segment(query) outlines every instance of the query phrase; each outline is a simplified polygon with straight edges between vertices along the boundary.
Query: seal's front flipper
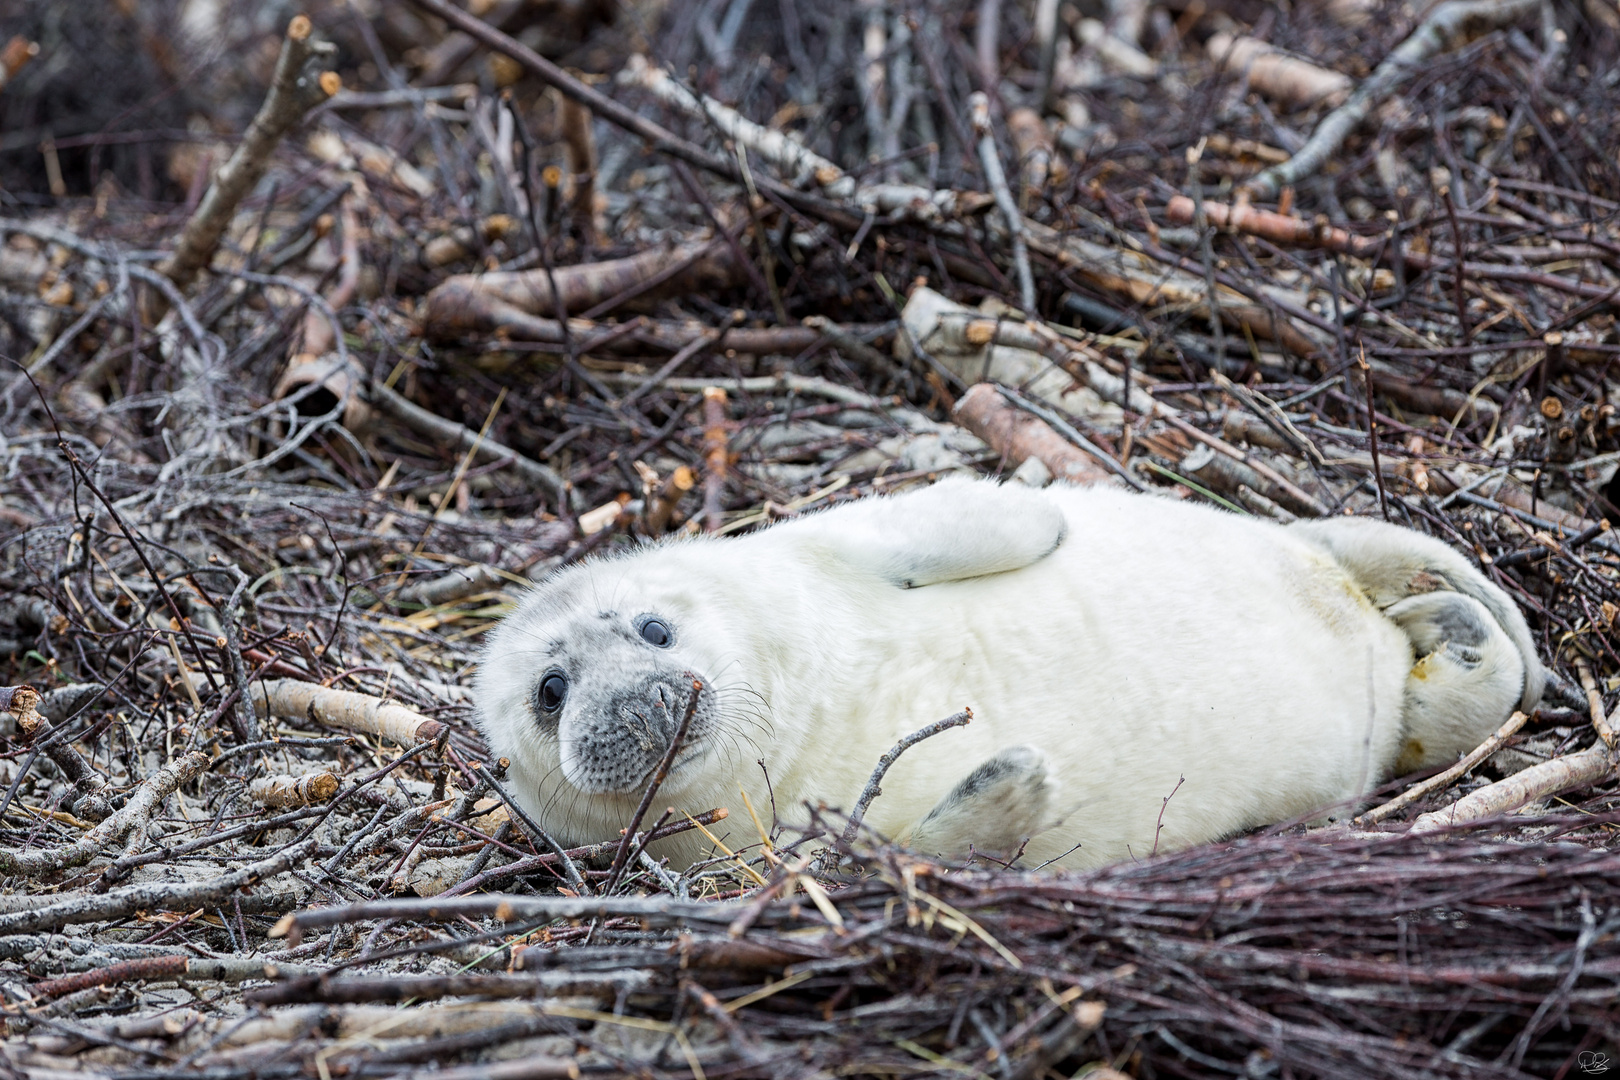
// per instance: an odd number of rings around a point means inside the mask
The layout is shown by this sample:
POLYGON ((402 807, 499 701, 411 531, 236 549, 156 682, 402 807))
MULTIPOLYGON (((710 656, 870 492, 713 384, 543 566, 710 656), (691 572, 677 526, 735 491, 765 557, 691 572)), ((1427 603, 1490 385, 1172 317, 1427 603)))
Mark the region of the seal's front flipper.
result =
POLYGON ((920 852, 960 856, 971 850, 1009 854, 1017 851, 1024 841, 1047 828, 1046 815, 1052 800, 1053 784, 1045 754, 1033 747, 1021 744, 1002 750, 969 773, 915 827, 907 845, 920 852))
POLYGON ((841 508, 837 516, 810 516, 797 528, 820 531, 819 546, 844 569, 864 566, 883 579, 902 588, 915 588, 1020 569, 1044 558, 1061 544, 1067 527, 1060 507, 1044 493, 1019 485, 1000 485, 985 481, 953 478, 893 497, 870 498, 841 508))

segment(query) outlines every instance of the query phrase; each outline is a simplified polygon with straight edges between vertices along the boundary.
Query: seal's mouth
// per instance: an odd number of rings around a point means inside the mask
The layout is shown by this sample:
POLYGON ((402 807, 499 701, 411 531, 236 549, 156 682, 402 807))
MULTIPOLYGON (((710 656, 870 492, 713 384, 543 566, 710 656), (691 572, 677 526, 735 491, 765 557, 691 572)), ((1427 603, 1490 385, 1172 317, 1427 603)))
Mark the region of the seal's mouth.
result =
MULTIPOLYGON (((688 766, 704 756, 704 749, 692 745, 693 739, 689 734, 661 783, 660 790, 667 791, 679 787, 688 770, 688 766)), ((660 758, 640 777, 621 790, 620 794, 642 794, 652 782, 657 773, 660 758)))

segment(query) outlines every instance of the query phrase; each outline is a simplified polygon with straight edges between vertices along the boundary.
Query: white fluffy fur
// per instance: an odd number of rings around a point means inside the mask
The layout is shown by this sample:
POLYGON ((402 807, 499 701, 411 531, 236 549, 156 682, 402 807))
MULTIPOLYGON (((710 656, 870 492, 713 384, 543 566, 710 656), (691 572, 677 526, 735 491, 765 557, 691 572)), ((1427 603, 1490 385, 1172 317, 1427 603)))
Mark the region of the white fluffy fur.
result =
MULTIPOLYGON (((477 680, 480 721, 493 753, 511 758, 514 788, 543 826, 568 842, 615 837, 641 795, 641 783, 587 795, 566 780, 593 764, 581 725, 613 725, 586 688, 653 663, 692 673, 707 685, 704 719, 659 796, 657 807, 742 809, 739 785, 759 812, 802 822, 804 803, 850 808, 879 757, 902 736, 968 705, 975 719, 914 746, 891 769, 866 821, 882 833, 945 849, 1013 847, 1027 835, 1026 863, 1063 856, 1065 866, 1094 865, 1154 850, 1163 852, 1355 800, 1402 763, 1450 760, 1539 694, 1541 677, 1521 616, 1506 597, 1448 548, 1408 530, 1339 519, 1291 529, 1200 506, 1102 489, 1001 487, 986 481, 948 480, 926 490, 848 504, 735 539, 676 540, 572 568, 544 583, 494 634, 477 680), (539 678, 561 663, 581 689, 560 718, 542 719, 534 703, 539 678), (1407 611, 1407 629, 1383 611, 1437 590, 1465 606, 1427 621, 1421 604, 1407 611), (624 628, 651 613, 675 628, 673 647, 658 651, 624 628), (1473 612, 1488 622, 1482 643, 1450 651, 1443 631, 1473 612), (961 783, 999 753, 1004 765, 961 783), (1445 692, 1423 696, 1436 670, 1445 692)), ((706 846, 689 834, 663 848, 678 861, 697 857, 706 846)), ((733 843, 753 842, 746 814, 732 814, 733 843)), ((642 754, 651 729, 638 718, 642 754)))

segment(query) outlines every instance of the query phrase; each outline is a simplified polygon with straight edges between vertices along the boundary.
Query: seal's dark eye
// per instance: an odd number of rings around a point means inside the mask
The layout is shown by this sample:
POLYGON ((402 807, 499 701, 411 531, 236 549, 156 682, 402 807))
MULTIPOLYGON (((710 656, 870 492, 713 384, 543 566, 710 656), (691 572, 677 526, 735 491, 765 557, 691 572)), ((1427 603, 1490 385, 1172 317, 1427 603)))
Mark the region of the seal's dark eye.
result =
POLYGON ((566 696, 568 685, 566 677, 558 672, 551 672, 542 680, 539 691, 539 702, 542 709, 547 712, 555 712, 561 707, 566 696))
POLYGON ((658 618, 646 618, 639 627, 640 634, 644 640, 653 645, 662 648, 668 648, 673 643, 673 635, 667 624, 658 618))

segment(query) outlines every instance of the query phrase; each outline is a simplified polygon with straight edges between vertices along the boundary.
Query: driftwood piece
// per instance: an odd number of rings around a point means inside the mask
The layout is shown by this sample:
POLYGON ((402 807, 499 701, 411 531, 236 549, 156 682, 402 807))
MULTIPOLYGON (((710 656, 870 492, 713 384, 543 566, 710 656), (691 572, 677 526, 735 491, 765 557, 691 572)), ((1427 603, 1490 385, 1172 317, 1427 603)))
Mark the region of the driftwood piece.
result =
POLYGON ((340 729, 373 736, 405 747, 440 740, 448 731, 442 722, 425 717, 408 708, 365 694, 287 679, 272 679, 253 684, 252 693, 253 706, 260 719, 313 720, 340 729))

